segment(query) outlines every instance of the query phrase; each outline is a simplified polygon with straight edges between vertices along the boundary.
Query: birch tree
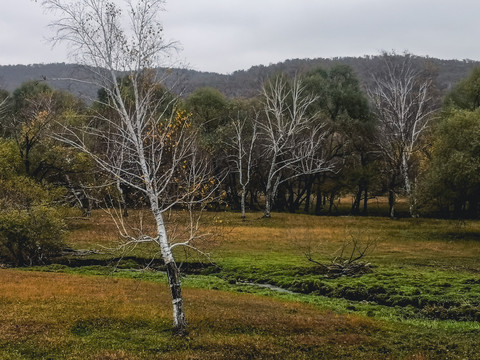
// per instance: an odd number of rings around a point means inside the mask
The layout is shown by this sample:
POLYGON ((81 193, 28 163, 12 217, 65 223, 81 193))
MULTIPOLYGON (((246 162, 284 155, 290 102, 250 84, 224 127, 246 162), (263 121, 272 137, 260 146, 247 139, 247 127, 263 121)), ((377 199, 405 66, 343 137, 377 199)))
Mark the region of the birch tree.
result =
POLYGON ((419 150, 422 136, 427 128, 436 109, 432 89, 432 79, 415 66, 412 55, 408 54, 401 56, 385 53, 382 57, 380 72, 372 74, 372 84, 368 90, 368 93, 379 120, 379 127, 377 143, 389 167, 390 175, 389 195, 390 209, 390 215, 394 217, 394 209, 395 197, 394 188, 397 176, 401 176, 405 191, 409 199, 410 204, 409 209, 411 216, 415 216, 415 200, 414 189, 416 175, 412 169, 412 162, 415 152, 419 150))
POLYGON ((187 114, 175 109, 174 100, 165 95, 162 99, 158 99, 158 90, 162 81, 155 69, 161 66, 175 48, 175 43, 165 40, 159 17, 164 5, 164 0, 128 0, 124 9, 107 0, 44 0, 43 6, 57 15, 57 20, 51 24, 56 34, 54 41, 66 42, 70 47, 72 57, 78 63, 85 65, 92 73, 92 82, 105 91, 108 101, 103 105, 111 108, 116 115, 113 119, 99 113, 94 120, 80 129, 68 128, 58 138, 91 156, 103 171, 111 176, 113 185, 117 180, 142 194, 148 201, 149 209, 155 220, 155 232, 150 234, 137 233, 132 235, 120 221, 119 230, 128 243, 153 242, 157 244, 166 267, 172 298, 174 327, 178 333, 184 333, 186 325, 179 273, 172 249, 178 246, 192 246, 193 235, 181 242, 172 243, 166 228, 165 212, 176 206, 199 204, 211 195, 210 185, 213 181, 209 176, 207 161, 203 160, 196 143, 196 136, 187 114), (106 144, 102 153, 95 152, 90 145, 100 142, 106 144), (129 90, 125 89, 119 74, 128 82, 129 90))
POLYGON ((257 140, 258 132, 258 123, 259 115, 257 111, 253 111, 253 114, 242 114, 240 110, 239 110, 236 117, 232 119, 232 124, 234 131, 232 139, 228 145, 232 148, 235 154, 230 157, 230 161, 233 163, 234 169, 239 175, 239 183, 241 187, 241 191, 240 195, 241 201, 241 216, 244 221, 246 217, 246 191, 251 179, 252 173, 252 169, 254 165, 254 148, 257 140))
POLYGON ((262 90, 264 111, 265 115, 264 120, 259 122, 259 140, 263 148, 262 158, 267 164, 268 169, 265 184, 265 210, 264 217, 269 218, 271 214, 272 203, 280 184, 300 176, 330 170, 331 166, 323 158, 321 149, 326 133, 325 124, 318 120, 317 114, 310 109, 317 99, 316 96, 307 94, 301 80, 295 77, 290 84, 284 76, 278 76, 264 84, 262 90))
POLYGON ((2 122, 3 118, 8 112, 9 103, 11 100, 10 95, 7 91, 0 89, 0 130, 2 130, 3 126, 2 122))

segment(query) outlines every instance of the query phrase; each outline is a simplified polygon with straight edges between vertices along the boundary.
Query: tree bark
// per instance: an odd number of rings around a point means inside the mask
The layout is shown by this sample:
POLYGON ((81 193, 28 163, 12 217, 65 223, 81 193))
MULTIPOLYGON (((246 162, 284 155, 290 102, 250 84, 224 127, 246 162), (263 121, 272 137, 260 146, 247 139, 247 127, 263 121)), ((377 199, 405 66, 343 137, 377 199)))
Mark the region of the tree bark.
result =
POLYGON ((393 189, 389 189, 389 215, 392 220, 395 216, 395 193, 393 189))
POLYGON ((154 211, 157 224, 162 256, 167 268, 167 276, 171 291, 173 312, 173 324, 175 332, 180 335, 185 333, 186 325, 187 325, 183 308, 183 300, 181 290, 181 285, 179 271, 168 243, 167 235, 161 212, 157 210, 154 211))
MULTIPOLYGON (((181 286, 179 270, 175 262, 171 248, 168 240, 167 233, 162 213, 158 205, 158 197, 155 197, 153 190, 150 193, 150 205, 156 221, 158 237, 158 243, 160 246, 162 258, 164 260, 167 270, 167 276, 171 291, 173 312, 173 326, 176 333, 182 336, 185 332, 187 323, 186 324, 185 314, 183 308, 183 300, 181 290, 181 286)), ((151 185, 147 182, 147 188, 151 190, 151 185)))
POLYGON ((242 220, 245 220, 246 218, 246 190, 245 186, 243 186, 241 192, 241 216, 242 220))
POLYGON ((353 215, 357 215, 359 213, 360 209, 361 198, 363 190, 363 189, 361 184, 358 184, 358 189, 356 195, 355 195, 351 210, 351 212, 353 215))
POLYGON ((128 217, 128 212, 126 200, 126 197, 122 188, 121 183, 119 178, 117 178, 116 185, 117 189, 119 193, 119 204, 122 211, 122 213, 124 217, 128 217))
MULTIPOLYGON (((237 178, 235 173, 231 173, 229 177, 230 196, 230 200, 229 203, 233 205, 234 209, 238 210, 241 204, 240 204, 239 200, 239 196, 237 192, 237 178)), ((242 183, 242 180, 240 175, 240 183, 242 183)))
POLYGON ((366 215, 368 211, 368 186, 366 186, 364 190, 364 197, 363 210, 363 214, 366 215))
POLYGON ((271 216, 271 196, 270 191, 267 190, 265 202, 265 207, 264 216, 262 217, 266 218, 270 218, 271 216))
POLYGON ((323 208, 323 197, 320 184, 317 185, 316 195, 315 214, 316 215, 320 215, 321 211, 323 208))
POLYGON ((286 182, 286 187, 288 192, 288 196, 287 201, 288 211, 291 213, 295 213, 296 208, 294 198, 294 190, 293 185, 294 187, 293 181, 291 182, 286 182))
POLYGON ((315 175, 311 175, 309 176, 309 180, 306 184, 306 194, 304 211, 308 214, 310 210, 310 204, 312 192, 313 183, 315 178, 315 175))
POLYGON ((334 207, 334 202, 336 194, 335 190, 334 192, 333 190, 330 194, 329 201, 329 207, 328 214, 331 214, 332 213, 333 205, 334 207))
POLYGON ((175 261, 170 261, 172 262, 166 264, 167 273, 168 281, 170 286, 172 299, 173 311, 173 319, 174 329, 177 334, 182 335, 185 333, 187 322, 186 324, 185 314, 183 308, 183 300, 181 290, 180 273, 175 261))
POLYGON ((409 169, 408 162, 405 152, 402 156, 402 172, 404 179, 405 186, 405 190, 407 194, 409 202, 409 213, 411 217, 416 217, 416 200, 413 193, 412 184, 410 180, 409 173, 409 169))

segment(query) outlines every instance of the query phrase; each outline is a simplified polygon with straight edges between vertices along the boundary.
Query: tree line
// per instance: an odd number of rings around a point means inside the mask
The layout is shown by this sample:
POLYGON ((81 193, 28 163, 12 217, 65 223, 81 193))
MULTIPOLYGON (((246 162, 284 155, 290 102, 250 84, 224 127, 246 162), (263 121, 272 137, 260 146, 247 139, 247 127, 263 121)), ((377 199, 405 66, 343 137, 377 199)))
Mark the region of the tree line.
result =
MULTIPOLYGON (((273 74, 282 72, 292 77, 295 73, 311 71, 317 68, 331 69, 334 65, 346 65, 352 68, 361 82, 368 80, 371 74, 371 69, 375 69, 381 62, 381 55, 374 56, 325 58, 307 59, 291 59, 275 64, 253 66, 249 69, 236 71, 231 74, 220 74, 180 68, 167 69, 175 74, 176 81, 166 82, 167 87, 174 88, 176 83, 181 79, 182 96, 188 96, 196 90, 203 87, 212 87, 220 91, 229 98, 252 97, 257 95, 259 87, 263 81, 273 74)), ((88 83, 92 72, 77 64, 53 63, 51 64, 17 65, 0 65, 0 85, 11 93, 23 83, 32 79, 47 78, 50 85, 58 90, 66 90, 77 96, 94 100, 98 88, 88 83), (85 81, 79 82, 70 79, 81 79, 85 81)), ((435 84, 442 92, 449 91, 462 79, 466 77, 479 62, 471 60, 445 60, 419 56, 415 61, 420 64, 427 63, 429 67, 436 69, 435 84)))
MULTIPOLYGON (((209 206, 215 209, 228 208, 241 211, 262 209, 268 218, 273 210, 318 214, 334 214, 337 200, 343 196, 352 195, 350 214, 368 214, 369 199, 384 195, 389 197, 390 216, 395 217, 395 204, 397 196, 408 197, 410 216, 433 215, 445 217, 478 218, 477 140, 476 112, 480 102, 479 80, 480 72, 477 68, 444 97, 436 88, 429 69, 419 67, 411 54, 390 54, 384 53, 382 66, 372 73, 370 82, 360 83, 352 69, 344 65, 337 65, 328 70, 320 68, 292 77, 279 73, 267 79, 256 97, 230 99, 214 88, 200 88, 183 100, 160 84, 155 84, 155 106, 167 117, 180 112, 195 130, 195 140, 201 149, 202 156, 211 168, 211 177, 220 181, 209 206)), ((2 91, 0 95, 2 147, 8 152, 16 153, 15 174, 42 187, 52 187, 63 190, 62 201, 81 208, 86 216, 107 197, 98 185, 106 180, 102 169, 81 151, 59 140, 58 136, 70 129, 88 124, 91 131, 102 135, 94 142, 96 154, 118 156, 121 146, 108 141, 106 135, 119 116, 111 109, 115 97, 104 90, 99 91, 97 102, 88 105, 67 92, 54 90, 41 80, 24 84, 12 93, 2 91), (108 119, 109 125, 106 129, 100 118, 108 119)), ((122 196, 123 207, 132 208, 145 205, 145 198, 139 195, 135 186, 121 183, 114 187, 122 196)), ((132 103, 135 90, 127 77, 118 79, 124 97, 132 103)), ((12 171, 2 168, 3 178, 12 171)))

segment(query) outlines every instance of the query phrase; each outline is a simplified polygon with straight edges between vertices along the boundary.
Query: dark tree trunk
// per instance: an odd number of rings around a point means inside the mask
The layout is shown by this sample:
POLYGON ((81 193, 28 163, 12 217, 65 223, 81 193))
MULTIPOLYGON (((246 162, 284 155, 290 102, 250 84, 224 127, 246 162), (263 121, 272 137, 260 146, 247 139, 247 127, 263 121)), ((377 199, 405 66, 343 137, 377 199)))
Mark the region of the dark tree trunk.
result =
POLYGON ((364 215, 367 215, 368 209, 368 187, 365 187, 364 193, 364 197, 363 212, 364 215))
POLYGON ((333 191, 330 193, 329 204, 329 208, 328 213, 331 214, 332 212, 332 208, 333 210, 334 202, 336 193, 337 192, 333 191))
POLYGON ((258 204, 257 193, 256 191, 252 190, 249 191, 250 196, 249 197, 250 201, 249 202, 249 206, 250 210, 255 210, 259 208, 258 204), (257 205, 255 205, 256 203, 257 205))
POLYGON ((292 182, 287 182, 286 186, 287 188, 288 194, 288 198, 287 203, 288 209, 290 213, 295 213, 296 208, 295 207, 295 201, 294 199, 295 197, 293 184, 294 184, 293 180, 292 182))
POLYGON ((389 211, 389 215, 391 219, 395 218, 395 204, 396 200, 395 189, 396 179, 396 175, 395 176, 394 174, 390 180, 388 191, 389 211))
POLYGON ((477 194, 473 194, 469 197, 468 202, 468 214, 469 218, 473 219, 477 218, 478 214, 478 198, 477 194))
POLYGON ((174 327, 176 333, 180 335, 185 334, 186 329, 186 325, 187 325, 183 308, 183 300, 181 290, 180 275, 179 270, 175 262, 173 261, 167 264, 166 263, 168 281, 170 286, 171 292, 173 309, 174 327))
POLYGON ((274 199, 272 208, 280 212, 285 211, 285 209, 287 205, 285 190, 285 186, 279 186, 278 190, 274 199))
POLYGON ((320 188, 320 184, 319 183, 317 189, 316 194, 316 198, 315 211, 315 215, 320 215, 321 211, 323 208, 323 195, 320 188))
POLYGON ((85 217, 89 217, 91 216, 92 208, 92 203, 90 199, 86 193, 84 189, 82 189, 83 195, 81 200, 82 206, 82 216, 85 217))
POLYGON ((315 177, 314 175, 310 175, 309 177, 309 181, 307 181, 306 186, 306 190, 305 203, 304 212, 308 214, 310 210, 310 202, 312 193, 312 189, 315 177))
POLYGON ((236 173, 230 173, 229 180, 230 178, 229 185, 230 190, 229 192, 230 198, 228 202, 233 205, 234 209, 238 209, 237 210, 241 208, 240 201, 240 197, 237 191, 237 178, 236 173))
POLYGON ((357 192, 354 198, 353 205, 352 203, 351 213, 355 215, 359 213, 361 200, 363 189, 361 183, 360 185, 359 183, 357 192))
POLYGON ((388 193, 389 194, 388 198, 389 204, 389 214, 390 218, 394 218, 395 216, 395 193, 393 189, 390 189, 388 193))
POLYGON ((293 192, 294 198, 293 204, 291 205, 293 210, 290 212, 294 212, 298 210, 299 210, 303 202, 306 201, 307 196, 306 194, 308 189, 312 188, 311 187, 312 180, 311 175, 304 175, 298 182, 298 191, 295 198, 295 192, 293 192), (302 179, 304 180, 303 183, 303 187, 302 184, 302 179))

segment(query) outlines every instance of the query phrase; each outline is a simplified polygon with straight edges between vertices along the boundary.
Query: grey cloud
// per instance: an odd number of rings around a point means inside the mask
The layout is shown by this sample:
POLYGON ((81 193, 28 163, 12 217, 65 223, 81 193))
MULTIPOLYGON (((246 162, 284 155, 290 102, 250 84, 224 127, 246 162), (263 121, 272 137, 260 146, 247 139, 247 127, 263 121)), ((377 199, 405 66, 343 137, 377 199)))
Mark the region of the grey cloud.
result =
MULTIPOLYGON (((477 15, 480 11, 480 3, 472 0, 458 0, 454 2, 443 0, 288 0, 171 0, 166 3, 166 11, 163 15, 166 36, 180 41, 184 50, 181 55, 194 69, 222 72, 230 72, 255 65, 281 61, 290 58, 349 56, 361 56, 367 54, 374 54, 383 49, 408 50, 419 54, 445 58, 463 58, 480 59, 480 49, 475 41, 480 37, 480 28, 477 24, 477 15)), ((46 26, 49 20, 43 13, 39 4, 29 0, 12 1, 0 14, 0 47, 0 64, 66 61, 65 49, 58 49, 52 52, 44 40, 48 33, 46 26)))

